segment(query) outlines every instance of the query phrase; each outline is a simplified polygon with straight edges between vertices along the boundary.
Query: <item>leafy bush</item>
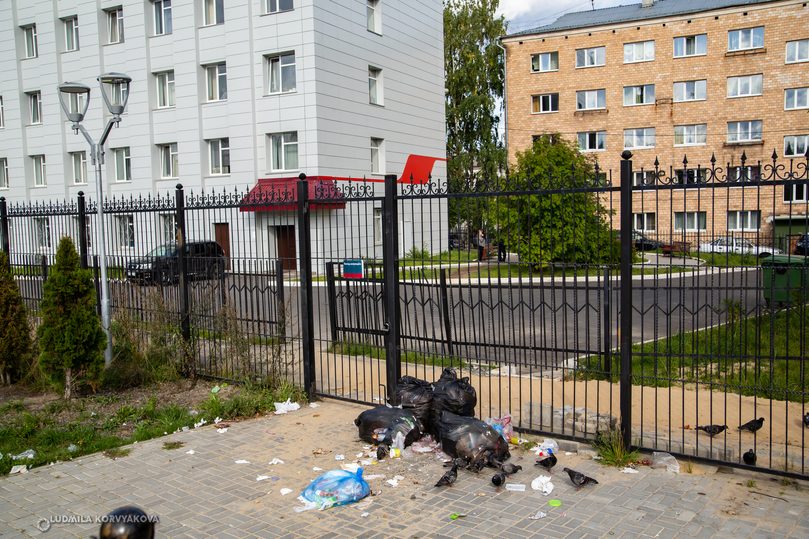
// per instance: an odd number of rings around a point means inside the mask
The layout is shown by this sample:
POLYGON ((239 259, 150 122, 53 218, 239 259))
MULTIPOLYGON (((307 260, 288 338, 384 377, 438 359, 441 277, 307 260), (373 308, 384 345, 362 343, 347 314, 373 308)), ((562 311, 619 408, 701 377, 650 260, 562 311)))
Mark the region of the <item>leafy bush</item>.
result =
POLYGON ((11 384, 12 378, 12 373, 19 373, 23 365, 23 360, 31 348, 30 330, 25 307, 17 284, 10 271, 8 255, 4 252, 0 252, 0 383, 11 384))

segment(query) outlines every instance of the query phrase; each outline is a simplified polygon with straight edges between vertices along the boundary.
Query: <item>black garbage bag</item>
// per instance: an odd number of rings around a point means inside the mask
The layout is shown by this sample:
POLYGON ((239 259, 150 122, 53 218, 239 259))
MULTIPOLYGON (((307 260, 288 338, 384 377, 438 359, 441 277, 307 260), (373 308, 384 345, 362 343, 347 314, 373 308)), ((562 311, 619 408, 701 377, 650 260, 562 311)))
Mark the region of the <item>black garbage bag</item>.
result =
POLYGON ((473 418, 460 416, 444 411, 438 425, 440 435, 442 451, 451 457, 465 458, 473 461, 482 458, 486 453, 490 453, 501 461, 507 460, 510 456, 507 442, 495 429, 483 421, 473 418))
POLYGON ((468 417, 474 416, 474 409, 477 403, 476 389, 469 383, 469 377, 458 378, 454 369, 448 367, 444 369, 439 380, 434 384, 431 420, 429 426, 431 433, 437 437, 441 437, 437 427, 444 411, 461 416, 468 417))
POLYGON ((358 427, 360 438, 369 443, 376 444, 382 443, 392 445, 397 433, 401 432, 405 438, 404 442, 405 448, 423 436, 423 428, 420 421, 408 410, 396 407, 390 407, 385 404, 362 412, 353 423, 358 427))
POLYGON ((432 384, 423 380, 418 379, 412 376, 407 375, 401 377, 398 382, 396 390, 396 403, 404 409, 411 411, 415 417, 421 421, 423 426, 427 426, 429 424, 433 398, 433 391, 432 384))

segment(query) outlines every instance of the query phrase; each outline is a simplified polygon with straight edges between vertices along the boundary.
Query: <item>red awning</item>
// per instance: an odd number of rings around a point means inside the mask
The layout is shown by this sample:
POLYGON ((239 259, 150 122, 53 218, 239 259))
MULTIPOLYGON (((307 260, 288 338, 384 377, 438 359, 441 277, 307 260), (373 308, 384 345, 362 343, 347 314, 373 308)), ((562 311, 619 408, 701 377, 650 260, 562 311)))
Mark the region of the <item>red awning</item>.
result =
MULTIPOLYGON (((297 211, 297 187, 298 177, 293 178, 285 178, 259 179, 257 183, 250 191, 240 204, 240 211, 297 211)), ((308 194, 311 209, 345 209, 342 193, 335 187, 335 178, 314 176, 306 178, 308 182, 308 194)))

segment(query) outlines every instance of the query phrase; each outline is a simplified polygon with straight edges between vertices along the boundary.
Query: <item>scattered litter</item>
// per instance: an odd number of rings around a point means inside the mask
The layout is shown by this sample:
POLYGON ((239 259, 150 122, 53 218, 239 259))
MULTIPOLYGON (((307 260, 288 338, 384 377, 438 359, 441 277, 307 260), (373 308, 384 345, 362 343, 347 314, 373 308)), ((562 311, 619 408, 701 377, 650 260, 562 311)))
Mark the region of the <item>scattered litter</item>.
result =
POLYGON ((603 460, 603 457, 598 455, 595 455, 591 457, 593 458, 591 459, 596 460, 603 460))
POLYGON ((278 437, 274 440, 278 442, 283 442, 284 438, 282 437, 278 437))
POLYGON ((358 510, 364 510, 368 508, 373 502, 373 498, 369 497, 366 497, 366 498, 359 502, 355 505, 353 507, 358 510))
POLYGON ((385 475, 379 474, 374 474, 363 477, 367 481, 381 479, 385 478, 385 475))
POLYGON ((416 453, 426 453, 436 451, 437 444, 430 435, 426 435, 420 440, 413 443, 410 447, 411 450, 416 453))
POLYGON ((511 491, 515 491, 522 492, 526 490, 526 486, 522 484, 507 484, 506 486, 506 490, 511 491))
POLYGON ((487 494, 485 493, 479 493, 475 496, 480 497, 487 497, 487 494))
POLYGON ((361 518, 365 518, 369 516, 369 513, 365 512, 360 515, 361 518))
POLYGON ((342 454, 336 454, 335 456, 335 460, 338 461, 340 461, 345 460, 345 456, 342 454))
POLYGON ((310 403, 309 406, 311 408, 316 408, 320 406, 319 404, 314 403, 310 403))
POLYGON ((270 478, 270 476, 263 475, 259 475, 258 477, 257 475, 256 481, 260 481, 265 480, 270 478))
POLYGON ((394 487, 398 487, 399 485, 399 481, 401 481, 405 479, 404 477, 399 475, 395 475, 393 479, 385 481, 387 483, 394 487))
POLYGON ((219 423, 223 420, 219 417, 216 417, 214 421, 214 423, 219 423))
POLYGON ((360 466, 358 463, 341 463, 341 468, 352 473, 356 473, 360 466))
POLYGON ((246 460, 242 459, 240 460, 236 460, 235 463, 240 464, 250 464, 250 462, 246 460))
POLYGON ((195 429, 200 427, 206 424, 207 422, 204 418, 199 422, 194 423, 194 427, 195 429))
POLYGON ((544 439, 544 441, 530 450, 538 456, 548 455, 550 450, 555 454, 559 454, 559 447, 556 441, 551 439, 544 439))
POLYGON ((228 429, 226 428, 218 428, 217 431, 219 433, 226 433, 228 429))
POLYGON ((187 432, 191 429, 187 426, 183 426, 182 429, 183 432, 187 432))
POLYGON ((566 457, 567 456, 570 456, 574 454, 571 452, 565 452, 566 457))
MULTIPOLYGON (((78 446, 75 444, 70 444, 68 448, 68 451, 72 453, 78 451, 78 446)), ((2 458, 1 456, 0 458, 2 458)))
POLYGON ((621 472, 619 473, 635 474, 639 473, 638 470, 626 467, 619 471, 621 472))
POLYGON ((190 449, 190 450, 186 452, 186 454, 193 455, 195 454, 195 451, 192 449, 190 449))
POLYGON ((319 467, 313 467, 313 471, 322 471, 323 469, 319 467))
POLYGON ((195 410, 190 410, 189 413, 189 415, 193 417, 197 416, 199 412, 195 410))
POLYGON ((651 464, 651 468, 661 468, 665 467, 667 471, 679 474, 680 470, 679 464, 675 458, 671 454, 664 452, 654 452, 651 464))
POLYGON ((292 489, 284 488, 280 489, 281 496, 291 493, 294 491, 292 489))
POLYGON ((282 403, 274 403, 275 407, 274 415, 277 415, 286 414, 286 413, 300 409, 300 405, 297 403, 292 403, 289 397, 286 402, 282 403))
POLYGON ((452 513, 449 518, 453 519, 453 520, 467 516, 466 514, 456 513, 452 513))
POLYGON ((374 464, 373 460, 367 459, 363 459, 365 460, 361 460, 360 463, 363 466, 368 466, 374 464))
POLYGON ((34 459, 35 455, 35 454, 34 450, 30 449, 27 450, 17 455, 13 455, 11 456, 12 460, 34 459))
POLYGON ((562 505, 561 501, 559 500, 553 499, 555 500, 550 500, 548 503, 549 505, 554 507, 558 507, 562 505))
POLYGON ((546 517, 547 515, 545 512, 539 511, 537 513, 533 515, 528 517, 529 519, 534 520, 538 520, 546 517))
POLYGON ((269 478, 271 479, 270 480, 274 481, 278 481, 280 478, 277 476, 273 476, 269 478))
POLYGON ((226 429, 230 427, 230 425, 229 424, 225 422, 217 421, 215 425, 216 428, 219 429, 226 429))
POLYGON ((95 417, 96 416, 96 412, 91 412, 91 417, 95 417))
POLYGON ((551 481, 551 477, 547 476, 540 476, 532 481, 531 486, 533 490, 542 491, 543 495, 549 495, 553 491, 554 487, 553 483, 551 481))
POLYGON ((11 468, 9 474, 14 474, 18 473, 23 474, 27 474, 28 470, 26 465, 16 465, 11 468))
POLYGON ((324 450, 321 448, 319 448, 312 451, 313 456, 314 455, 320 455, 328 453, 329 453, 332 451, 324 450))
MULTIPOLYGON (((213 388, 212 388, 210 392, 215 395, 215 394, 219 393, 222 388, 218 385, 213 388)), ((224 387, 227 384, 223 384, 224 387)))
POLYGON ((270 466, 273 466, 277 464, 284 464, 284 461, 278 458, 275 458, 267 464, 270 466))
POLYGON ((500 418, 492 418, 490 417, 485 419, 485 423, 493 427, 507 441, 513 438, 513 433, 512 418, 511 414, 506 413, 500 418))
POLYGON ((358 501, 370 494, 370 487, 362 477, 363 468, 359 468, 355 474, 344 470, 332 470, 325 473, 313 481, 304 491, 302 497, 308 501, 317 504, 319 511, 337 505, 342 505, 358 501))

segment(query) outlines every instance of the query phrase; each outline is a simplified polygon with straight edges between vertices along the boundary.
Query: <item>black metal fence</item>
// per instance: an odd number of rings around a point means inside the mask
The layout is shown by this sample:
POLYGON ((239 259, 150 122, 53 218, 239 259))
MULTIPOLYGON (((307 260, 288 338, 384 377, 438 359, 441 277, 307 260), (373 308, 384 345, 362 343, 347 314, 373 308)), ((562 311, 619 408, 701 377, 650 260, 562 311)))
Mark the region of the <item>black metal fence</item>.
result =
MULTIPOLYGON (((758 457, 758 468, 794 476, 808 476, 804 416, 807 412, 807 266, 801 240, 809 231, 809 188, 806 159, 706 168, 638 166, 626 154, 619 173, 558 171, 450 184, 432 179, 422 183, 387 176, 384 182, 293 181, 268 190, 192 195, 179 188, 173 196, 104 202, 114 321, 128 321, 145 346, 153 342, 157 328, 169 327, 185 345, 199 375, 236 380, 283 375, 312 394, 369 403, 389 400, 402 373, 433 381, 449 365, 470 378, 478 393, 478 416, 495 418, 509 412, 519 430, 587 441, 605 430, 616 429, 630 445, 744 467, 742 454, 751 448, 758 457), (175 242, 218 242, 224 254, 189 254, 203 271, 156 279, 128 273, 155 247, 175 242), (737 427, 763 416, 763 427, 752 432, 737 427), (713 437, 696 426, 729 426, 713 437)), ((35 316, 42 284, 59 235, 76 237, 82 260, 94 268, 98 207, 80 199, 59 205, 0 205, 3 242, 29 307, 35 316)))

